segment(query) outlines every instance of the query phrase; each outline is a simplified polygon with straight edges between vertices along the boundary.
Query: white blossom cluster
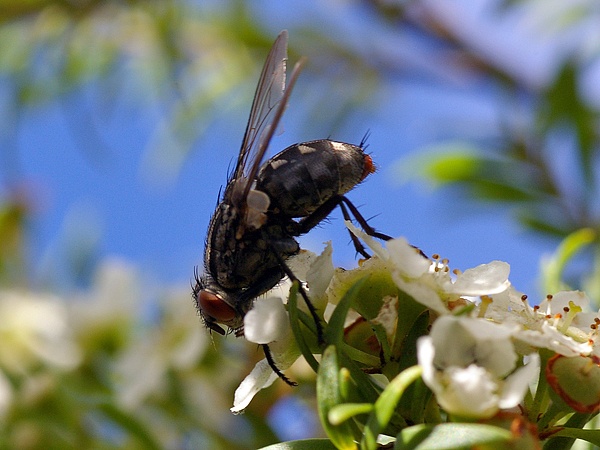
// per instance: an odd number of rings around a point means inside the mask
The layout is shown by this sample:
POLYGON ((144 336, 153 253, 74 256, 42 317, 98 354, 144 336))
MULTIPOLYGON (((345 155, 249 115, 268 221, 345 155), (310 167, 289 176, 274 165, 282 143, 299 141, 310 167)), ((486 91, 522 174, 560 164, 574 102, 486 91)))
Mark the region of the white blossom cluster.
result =
MULTIPOLYGON (((517 407, 538 376, 540 363, 539 349, 545 348, 563 356, 590 355, 600 357, 600 340, 597 329, 599 313, 590 310, 588 297, 578 291, 560 292, 546 298, 539 306, 531 307, 526 297, 514 289, 508 279, 510 268, 506 262, 494 261, 460 272, 450 272, 447 262, 437 258, 429 259, 401 238, 388 241, 383 245, 347 222, 348 228, 365 242, 374 254, 371 264, 364 264, 354 271, 367 271, 375 265, 386 267, 398 288, 428 308, 437 316, 428 335, 420 337, 417 343, 418 362, 423 371, 423 380, 432 391, 441 407, 450 414, 466 418, 490 418, 499 411, 517 407)), ((284 284, 263 299, 258 299, 245 319, 244 327, 246 339, 261 344, 268 344, 279 368, 284 371, 301 355, 294 342, 284 304, 289 284, 284 284)), ((294 261, 294 272, 308 285, 309 295, 319 310, 337 304, 339 292, 336 287, 351 275, 353 271, 336 271, 331 260, 332 249, 330 243, 319 257, 306 252, 294 261)), ((272 384, 277 377, 263 359, 246 378, 236 391, 232 412, 241 412, 259 390, 272 384)), ((397 309, 388 307, 395 302, 386 301, 377 321, 392 329, 398 319, 397 309)))

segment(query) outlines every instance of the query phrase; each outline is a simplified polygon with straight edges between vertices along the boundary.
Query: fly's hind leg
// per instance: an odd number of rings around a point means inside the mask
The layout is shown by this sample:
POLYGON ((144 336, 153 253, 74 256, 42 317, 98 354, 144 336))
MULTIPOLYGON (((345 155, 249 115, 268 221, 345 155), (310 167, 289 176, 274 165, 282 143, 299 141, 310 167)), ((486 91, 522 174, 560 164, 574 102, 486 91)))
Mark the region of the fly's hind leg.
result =
POLYGON ((296 382, 292 381, 286 376, 285 376, 277 366, 274 360, 270 349, 268 344, 261 344, 262 348, 266 358, 268 364, 275 374, 287 384, 293 387, 297 386, 296 382))
MULTIPOLYGON (((366 234, 385 241, 392 239, 390 236, 379 232, 369 225, 367 221, 349 199, 342 195, 338 195, 331 198, 323 204, 309 216, 305 217, 297 223, 297 228, 294 234, 299 235, 306 233, 317 225, 328 216, 335 207, 339 206, 342 211, 343 216, 345 220, 351 220, 351 214, 366 234)), ((353 233, 348 230, 351 239, 356 251, 365 258, 370 258, 371 256, 366 250, 358 238, 353 233)))
POLYGON ((324 343, 323 331, 323 327, 319 316, 316 309, 310 300, 305 290, 302 285, 301 281, 296 277, 274 245, 271 242, 271 246, 273 253, 277 259, 280 266, 283 271, 292 282, 297 281, 299 286, 299 291, 304 300, 315 323, 317 330, 317 336, 319 345, 324 343))

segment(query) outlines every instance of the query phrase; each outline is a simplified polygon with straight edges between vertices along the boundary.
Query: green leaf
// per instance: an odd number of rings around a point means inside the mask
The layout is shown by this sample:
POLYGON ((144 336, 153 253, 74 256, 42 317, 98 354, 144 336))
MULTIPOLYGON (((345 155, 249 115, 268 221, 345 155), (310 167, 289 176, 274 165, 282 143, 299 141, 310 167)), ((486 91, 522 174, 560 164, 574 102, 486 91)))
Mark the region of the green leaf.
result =
POLYGON ((403 159, 394 165, 395 171, 401 179, 411 180, 416 177, 426 178, 437 184, 444 184, 473 179, 474 175, 478 173, 480 161, 479 150, 462 141, 455 143, 446 143, 420 150, 417 154, 403 159))
POLYGON ((594 433, 584 433, 584 431, 599 431, 597 430, 583 430, 583 428, 597 413, 593 414, 583 413, 575 413, 569 418, 557 432, 552 434, 548 441, 544 445, 544 450, 559 450, 571 448, 576 438, 582 437, 580 438, 597 444, 599 442, 595 440, 598 434, 594 433))
POLYGON ((597 116, 594 110, 589 107, 582 97, 579 84, 580 70, 577 63, 569 60, 562 68, 556 79, 544 95, 547 102, 546 108, 541 116, 542 124, 547 130, 565 124, 573 128, 578 142, 576 147, 579 151, 580 173, 584 176, 585 184, 590 187, 594 181, 594 166, 593 162, 594 150, 597 145, 597 136, 596 132, 597 116))
POLYGON ((342 394, 340 388, 340 369, 336 347, 330 344, 325 350, 323 354, 317 377, 317 392, 318 410, 322 425, 325 431, 333 444, 339 449, 356 449, 357 447, 353 437, 354 433, 350 422, 346 421, 335 425, 330 422, 329 417, 330 411, 336 406, 340 405, 343 401, 342 394))
POLYGON ((378 399, 375 403, 374 408, 366 424, 361 445, 361 449, 375 450, 377 447, 377 437, 385 428, 394 414, 398 403, 402 395, 411 384, 421 376, 422 370, 419 366, 414 366, 402 372, 391 381, 385 388, 378 399))
POLYGON ((512 438, 510 431, 495 426, 480 424, 454 423, 446 423, 448 424, 430 425, 419 425, 404 429, 398 434, 394 450, 469 450, 478 446, 508 443, 512 438))
POLYGON ((362 414, 366 414, 370 413, 373 409, 373 404, 367 403, 345 403, 338 405, 334 406, 330 411, 328 416, 329 420, 333 425, 337 425, 355 416, 362 414))
POLYGON ((129 412, 126 412, 122 410, 115 405, 110 403, 105 403, 100 405, 99 404, 99 409, 112 421, 130 434, 130 436, 136 439, 142 444, 144 448, 151 450, 153 449, 160 450, 162 447, 159 442, 152 434, 152 430, 146 426, 133 415, 129 412))
POLYGON ((565 238, 560 244, 552 256, 542 263, 542 285, 547 292, 558 292, 569 288, 562 280, 564 270, 569 261, 580 251, 594 242, 597 238, 596 231, 590 228, 583 228, 572 233, 565 238))
POLYGON ((325 342, 342 347, 344 335, 344 326, 347 314, 350 308, 354 303, 361 289, 364 285, 367 278, 362 278, 355 282, 352 286, 344 295, 337 305, 332 314, 325 332, 325 342))
POLYGON ((287 306, 291 328, 298 347, 307 362, 314 371, 318 372, 319 368, 319 364, 315 358, 309 344, 306 339, 306 332, 307 328, 302 328, 301 323, 305 324, 312 331, 314 336, 317 334, 316 327, 312 318, 309 318, 307 314, 298 309, 297 300, 299 288, 299 284, 296 280, 290 289, 289 297, 287 306), (302 316, 306 316, 302 320, 302 316))
MULTIPOLYGON (((580 439, 591 443, 596 446, 600 446, 600 430, 598 429, 565 428, 567 427, 559 429, 561 430, 553 434, 552 433, 552 438, 557 438, 561 437, 566 438, 580 439)), ((560 448, 557 446, 555 447, 549 443, 548 447, 544 447, 545 450, 552 448, 560 448)))
POLYGON ((259 450, 335 450, 336 446, 328 439, 324 439, 307 439, 303 440, 291 441, 279 443, 265 447, 259 450))
POLYGON ((421 336, 427 334, 427 328, 429 325, 429 310, 423 305, 415 300, 404 292, 399 291, 399 300, 398 298, 399 309, 398 313, 400 320, 398 320, 390 360, 387 364, 385 369, 393 371, 394 375, 411 366, 416 364, 416 340, 421 336))

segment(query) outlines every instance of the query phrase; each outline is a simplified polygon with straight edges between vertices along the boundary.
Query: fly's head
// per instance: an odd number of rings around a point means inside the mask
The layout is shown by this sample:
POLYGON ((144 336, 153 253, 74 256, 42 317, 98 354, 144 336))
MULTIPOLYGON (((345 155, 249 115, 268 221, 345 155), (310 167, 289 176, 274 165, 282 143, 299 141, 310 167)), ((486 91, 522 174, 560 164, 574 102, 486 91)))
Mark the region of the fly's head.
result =
POLYGON ((209 276, 205 275, 199 276, 196 268, 194 275, 195 283, 192 289, 192 295, 198 311, 206 327, 213 331, 223 335, 227 332, 218 324, 223 324, 233 330, 237 336, 240 329, 241 331, 243 324, 243 317, 239 312, 226 301, 227 296, 209 276))

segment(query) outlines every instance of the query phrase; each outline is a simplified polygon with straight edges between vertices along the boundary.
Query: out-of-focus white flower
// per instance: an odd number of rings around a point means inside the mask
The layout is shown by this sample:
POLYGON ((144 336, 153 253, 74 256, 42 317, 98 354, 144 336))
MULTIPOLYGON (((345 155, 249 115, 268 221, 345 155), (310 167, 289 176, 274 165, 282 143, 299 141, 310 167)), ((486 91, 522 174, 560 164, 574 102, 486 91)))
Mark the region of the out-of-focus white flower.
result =
POLYGON ((118 258, 109 258, 101 263, 95 275, 92 289, 71 299, 69 305, 71 320, 75 336, 83 349, 91 354, 96 351, 98 345, 104 345, 105 341, 123 342, 125 337, 133 328, 133 324, 140 316, 141 294, 137 271, 132 265, 118 258))
POLYGON ((6 371, 18 373, 25 373, 30 369, 40 364, 46 364, 66 370, 74 369, 81 360, 81 352, 73 340, 66 307, 63 301, 57 297, 46 294, 12 290, 10 291, 0 291, 0 364, 6 371))
POLYGON ((209 337, 199 324, 198 317, 190 312, 191 303, 188 289, 177 288, 167 293, 161 303, 161 327, 151 327, 151 333, 139 334, 118 358, 115 365, 114 372, 118 402, 126 408, 132 410, 139 406, 149 396, 158 393, 167 386, 167 374, 170 369, 175 369, 180 373, 194 369, 209 344, 209 337))
POLYGON ((431 334, 420 338, 417 344, 418 360, 423 369, 423 380, 431 388, 440 404, 448 413, 463 417, 474 418, 489 418, 501 409, 516 407, 523 399, 530 382, 538 374, 539 364, 539 355, 532 354, 527 365, 517 368, 519 358, 514 349, 511 337, 516 330, 516 326, 496 324, 480 319, 465 317, 442 316, 434 322, 431 334))

